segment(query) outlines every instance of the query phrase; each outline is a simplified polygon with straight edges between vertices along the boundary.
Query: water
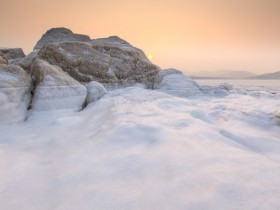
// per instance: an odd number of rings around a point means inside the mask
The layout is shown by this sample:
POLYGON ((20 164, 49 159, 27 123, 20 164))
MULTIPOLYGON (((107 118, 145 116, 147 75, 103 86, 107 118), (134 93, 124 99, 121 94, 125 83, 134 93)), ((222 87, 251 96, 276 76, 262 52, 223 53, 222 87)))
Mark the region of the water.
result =
POLYGON ((236 88, 243 88, 247 90, 263 90, 280 91, 280 80, 224 80, 220 79, 218 80, 214 80, 196 79, 198 80, 194 80, 200 85, 206 85, 217 86, 223 83, 228 83, 233 85, 235 89, 236 88))

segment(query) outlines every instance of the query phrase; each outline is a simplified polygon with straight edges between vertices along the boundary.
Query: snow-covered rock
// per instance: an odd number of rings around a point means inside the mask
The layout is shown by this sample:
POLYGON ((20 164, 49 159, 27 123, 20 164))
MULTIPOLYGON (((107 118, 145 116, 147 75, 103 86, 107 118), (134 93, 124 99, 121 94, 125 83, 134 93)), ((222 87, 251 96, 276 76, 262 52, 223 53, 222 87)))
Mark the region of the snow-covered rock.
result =
POLYGON ((51 64, 59 66, 70 74, 72 77, 81 82, 85 82, 96 81, 102 83, 119 84, 123 85, 124 84, 132 85, 136 83, 141 83, 148 84, 153 82, 155 75, 159 72, 160 68, 150 62, 142 51, 126 43, 120 43, 121 39, 113 38, 115 39, 110 38, 106 39, 94 40, 90 42, 73 42, 51 43, 43 46, 38 55, 41 58, 47 61, 51 64))
POLYGON ((107 93, 107 91, 103 85, 95 81, 91 81, 93 82, 88 83, 85 85, 87 89, 87 93, 86 102, 88 104, 93 102, 99 99, 107 93))
POLYGON ((48 63, 45 61, 36 58, 31 67, 31 74, 36 86, 33 97, 32 102, 32 110, 38 111, 59 110, 72 110, 76 111, 81 110, 85 101, 87 93, 86 87, 82 85, 77 81, 71 77, 59 67, 48 63))
POLYGON ((31 78, 23 69, 18 66, 0 64, 0 123, 3 124, 18 122, 22 121, 25 119, 28 106, 29 106, 30 100, 31 78))
POLYGON ((0 48, 0 51, 4 54, 7 59, 8 60, 17 59, 25 57, 25 55, 22 49, 23 48, 0 48))
POLYGON ((202 85, 200 87, 201 91, 205 94, 216 97, 223 97, 229 95, 231 90, 233 90, 233 85, 228 83, 223 83, 218 86, 202 85))
POLYGON ((83 41, 87 42, 91 40, 89 36, 85 35, 77 34, 75 34, 70 30, 66 28, 60 27, 62 28, 53 28, 47 31, 37 43, 34 49, 39 49, 48 43, 54 43, 65 42, 78 41, 83 42, 83 41))
POLYGON ((0 64, 7 64, 8 62, 5 56, 1 51, 0 53, 0 64))
POLYGON ((175 69, 164 69, 166 70, 161 70, 158 74, 154 84, 153 89, 165 92, 172 95, 181 97, 185 97, 194 96, 202 93, 201 92, 201 91, 198 84, 193 80, 185 75, 180 71, 175 69))

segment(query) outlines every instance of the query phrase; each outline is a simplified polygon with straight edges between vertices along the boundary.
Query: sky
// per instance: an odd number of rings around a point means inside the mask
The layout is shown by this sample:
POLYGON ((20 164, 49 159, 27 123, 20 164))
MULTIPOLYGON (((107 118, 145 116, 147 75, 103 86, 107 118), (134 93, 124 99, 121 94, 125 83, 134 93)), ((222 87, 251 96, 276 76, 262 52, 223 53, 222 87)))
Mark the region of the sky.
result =
POLYGON ((257 73, 280 71, 280 0, 140 0, 35 0, 0 0, 1 9, 0 16, 0 47, 22 47, 26 54, 31 52, 36 43, 47 30, 54 27, 66 27, 77 33, 88 35, 92 38, 106 37, 116 35, 126 40, 133 45, 141 49, 151 58, 152 62, 163 68, 173 67, 186 72, 229 70, 242 70, 257 73))

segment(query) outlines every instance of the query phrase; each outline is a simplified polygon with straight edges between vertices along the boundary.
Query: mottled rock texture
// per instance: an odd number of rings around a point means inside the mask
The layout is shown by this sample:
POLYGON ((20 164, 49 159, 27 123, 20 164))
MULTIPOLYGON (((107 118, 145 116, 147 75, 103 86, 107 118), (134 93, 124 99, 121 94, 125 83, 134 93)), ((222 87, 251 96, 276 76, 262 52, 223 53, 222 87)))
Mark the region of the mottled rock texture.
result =
POLYGON ((22 49, 23 48, 0 48, 0 51, 4 54, 8 61, 9 60, 23 58, 25 57, 25 55, 22 49))
POLYGON ((42 59, 46 60, 51 64, 59 66, 65 71, 69 73, 72 77, 81 82, 85 82, 96 81, 102 83, 108 83, 121 85, 126 84, 144 83, 148 85, 154 82, 155 75, 159 72, 160 68, 149 61, 143 52, 117 37, 111 37, 107 38, 94 40, 90 42, 64 42, 47 44, 43 46, 38 55, 42 59))
POLYGON ((66 28, 61 27, 59 28, 53 28, 47 31, 37 43, 34 49, 38 49, 42 48, 45 44, 50 43, 68 42, 77 41, 83 42, 87 42, 91 40, 89 36, 85 35, 77 34, 74 33, 70 30, 66 28))
POLYGON ((0 53, 0 64, 7 64, 8 62, 5 56, 1 51, 0 53))

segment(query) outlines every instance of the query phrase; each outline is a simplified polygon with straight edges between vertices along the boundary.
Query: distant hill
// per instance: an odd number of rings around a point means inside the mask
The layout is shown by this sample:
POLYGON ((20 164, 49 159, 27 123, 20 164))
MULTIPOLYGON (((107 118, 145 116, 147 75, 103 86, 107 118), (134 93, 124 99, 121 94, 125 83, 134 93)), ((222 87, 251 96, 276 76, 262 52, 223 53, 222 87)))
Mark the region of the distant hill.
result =
POLYGON ((252 77, 258 76, 257 75, 251 72, 245 71, 212 71, 214 72, 206 71, 200 71, 202 72, 198 72, 190 73, 190 74, 192 78, 203 79, 243 79, 247 78, 252 77))
POLYGON ((275 80, 280 79, 280 71, 276 71, 278 72, 268 73, 264 74, 255 76, 254 77, 250 77, 250 79, 265 79, 269 80, 272 79, 270 80, 277 79, 275 80))

